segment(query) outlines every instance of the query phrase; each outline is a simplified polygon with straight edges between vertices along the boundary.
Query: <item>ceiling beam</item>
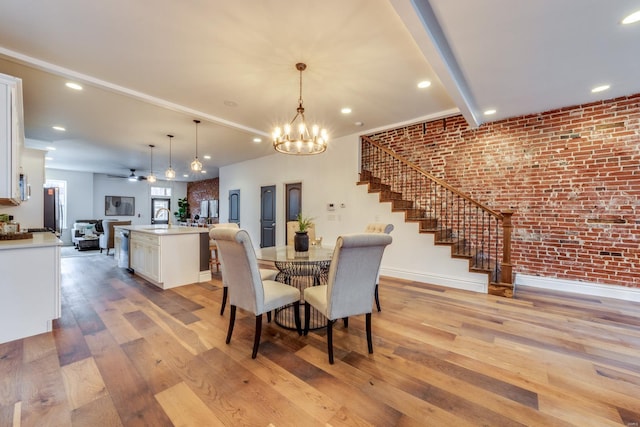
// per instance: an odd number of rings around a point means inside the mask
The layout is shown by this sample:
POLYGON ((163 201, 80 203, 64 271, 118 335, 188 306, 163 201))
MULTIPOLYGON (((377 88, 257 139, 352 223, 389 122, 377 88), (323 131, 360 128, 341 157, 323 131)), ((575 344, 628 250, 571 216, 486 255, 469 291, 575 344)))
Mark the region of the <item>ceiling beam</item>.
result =
POLYGON ((438 76, 443 85, 470 126, 476 127, 482 124, 482 120, 474 99, 458 63, 431 6, 428 0, 391 0, 392 5, 422 52, 426 59, 438 76))

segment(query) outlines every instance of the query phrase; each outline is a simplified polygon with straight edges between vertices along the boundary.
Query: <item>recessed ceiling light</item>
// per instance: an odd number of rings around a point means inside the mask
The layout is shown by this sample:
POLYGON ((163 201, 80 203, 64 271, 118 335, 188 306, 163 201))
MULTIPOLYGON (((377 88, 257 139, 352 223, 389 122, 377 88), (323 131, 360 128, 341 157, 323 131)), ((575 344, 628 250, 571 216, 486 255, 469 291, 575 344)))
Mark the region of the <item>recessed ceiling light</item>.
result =
POLYGON ((598 86, 591 89, 591 92, 594 93, 601 92, 609 89, 610 87, 610 85, 600 85, 602 86, 598 86))
POLYGON ((66 131, 66 129, 62 126, 56 126, 58 125, 51 127, 55 130, 60 131, 66 131))
POLYGON ((341 109, 341 113, 344 114, 350 114, 352 111, 352 109, 348 107, 345 107, 341 109))
POLYGON ((484 115, 492 115, 496 113, 497 111, 494 109, 489 109, 484 111, 484 115))
POLYGON ((621 22, 626 25, 627 24, 631 24, 640 21, 640 10, 639 10, 625 17, 621 22))
POLYGON ((261 143, 262 141, 262 139, 258 137, 254 137, 256 138, 253 138, 253 142, 256 143, 261 143))
POLYGON ((359 121, 357 122, 354 123, 354 124, 359 127, 362 126, 363 126, 363 122, 359 121))
POLYGON ((201 170, 202 175, 203 174, 206 174, 208 172, 205 170, 201 170))
POLYGON ((417 87, 421 89, 429 87, 431 84, 431 82, 427 80, 423 81, 422 81, 417 84, 417 87))
POLYGON ((211 156, 209 155, 204 155, 203 158, 207 160, 210 160, 211 158, 211 156))
POLYGON ((190 176, 187 174, 183 174, 183 177, 187 178, 190 176))
POLYGON ((79 84, 72 82, 68 82, 64 85, 67 86, 69 88, 80 91, 81 90, 83 90, 83 87, 79 84))
POLYGON ((229 100, 225 100, 223 104, 229 107, 236 107, 238 106, 237 102, 229 100))
POLYGON ((50 161, 55 160, 51 157, 45 157, 45 160, 50 161))
POLYGON ((56 149, 57 148, 52 146, 51 146, 44 147, 48 150, 51 151, 55 151, 56 149))

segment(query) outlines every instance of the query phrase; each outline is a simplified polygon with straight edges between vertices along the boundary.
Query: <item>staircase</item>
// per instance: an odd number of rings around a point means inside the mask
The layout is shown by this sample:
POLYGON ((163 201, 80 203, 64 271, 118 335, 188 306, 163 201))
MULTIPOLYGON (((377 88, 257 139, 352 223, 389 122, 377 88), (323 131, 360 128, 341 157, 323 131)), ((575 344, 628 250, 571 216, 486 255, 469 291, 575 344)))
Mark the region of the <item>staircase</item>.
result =
POLYGON ((363 135, 361 139, 361 160, 359 185, 368 185, 368 193, 379 193, 380 202, 390 203, 392 212, 404 212, 406 222, 418 223, 419 233, 430 233, 434 235, 435 244, 451 246, 451 257, 469 259, 469 271, 486 273, 489 281, 489 294, 512 297, 513 293, 512 267, 510 261, 511 232, 512 228, 511 221, 512 211, 496 212, 474 200, 385 147, 363 135))

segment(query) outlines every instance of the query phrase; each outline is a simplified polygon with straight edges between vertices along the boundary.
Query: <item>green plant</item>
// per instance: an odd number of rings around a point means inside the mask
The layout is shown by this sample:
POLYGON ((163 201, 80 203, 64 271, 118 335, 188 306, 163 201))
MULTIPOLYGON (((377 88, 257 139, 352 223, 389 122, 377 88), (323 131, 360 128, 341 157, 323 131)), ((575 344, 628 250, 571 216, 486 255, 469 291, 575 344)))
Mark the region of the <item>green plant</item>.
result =
POLYGON ((188 201, 189 200, 185 197, 181 199, 178 199, 178 211, 174 212, 174 216, 180 221, 186 221, 189 217, 190 219, 190 209, 188 201))
POLYGON ((302 213, 300 212, 297 217, 298 225, 299 232, 307 232, 308 228, 312 226, 313 222, 313 218, 309 217, 303 217, 302 213))

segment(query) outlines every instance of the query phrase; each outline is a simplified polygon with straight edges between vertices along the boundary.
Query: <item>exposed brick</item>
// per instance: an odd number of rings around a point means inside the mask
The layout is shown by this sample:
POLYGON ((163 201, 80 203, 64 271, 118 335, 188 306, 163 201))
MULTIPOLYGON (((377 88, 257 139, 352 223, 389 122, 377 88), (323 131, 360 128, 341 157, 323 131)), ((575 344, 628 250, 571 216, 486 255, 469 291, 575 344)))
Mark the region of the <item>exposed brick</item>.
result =
POLYGON ((516 272, 540 276, 640 287, 640 119, 640 94, 503 120, 471 129, 461 115, 377 133, 368 136, 435 176, 440 178, 494 210, 515 209, 513 220, 512 263, 516 272))

